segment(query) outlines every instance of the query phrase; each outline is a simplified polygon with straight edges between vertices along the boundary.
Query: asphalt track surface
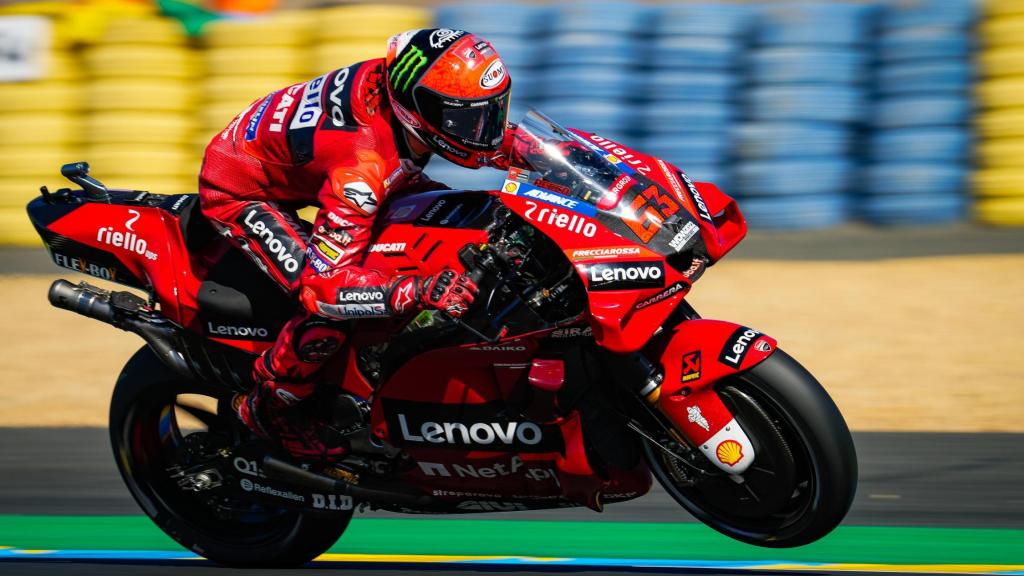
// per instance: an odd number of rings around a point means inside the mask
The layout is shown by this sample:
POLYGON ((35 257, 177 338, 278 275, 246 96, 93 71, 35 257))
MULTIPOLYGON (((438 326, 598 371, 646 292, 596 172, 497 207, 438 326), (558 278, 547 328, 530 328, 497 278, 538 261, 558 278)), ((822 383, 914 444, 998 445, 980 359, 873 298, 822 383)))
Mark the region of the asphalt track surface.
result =
MULTIPOLYGON (((849 525, 905 525, 963 527, 1024 528, 1024 434, 856 433, 855 437, 860 463, 860 484, 857 498, 845 523, 849 525)), ((104 428, 0 429, 0 514, 78 515, 138 514, 138 509, 123 486, 115 469, 104 428)), ((386 564, 366 562, 317 562, 304 568, 304 572, 364 575, 407 574, 527 574, 534 576, 553 574, 732 574, 754 576, 785 573, 852 574, 825 569, 805 571, 705 568, 619 568, 599 569, 570 566, 471 565, 463 567, 422 563, 386 564)), ((99 559, 71 560, 52 559, 0 561, 0 575, 68 574, 73 576, 146 574, 196 576, 233 573, 205 562, 192 560, 99 559)), ((679 522, 692 520, 657 486, 651 494, 631 502, 609 506, 602 516, 583 509, 461 516, 510 520, 577 521, 679 522)), ((295 570, 259 570, 260 575, 296 574, 295 570)), ((397 515, 370 513, 366 516, 385 517, 397 515)), ((423 517, 424 528, 429 528, 430 517, 423 517)))
MULTIPOLYGON (((860 482, 856 500, 846 522, 853 525, 1024 528, 1024 434, 856 433, 855 438, 860 466, 860 482)), ((0 429, 0 514, 72 515, 137 514, 141 512, 122 484, 111 454, 106 430, 97 428, 0 429)), ((609 506, 602 515, 586 509, 563 509, 496 514, 459 515, 463 518, 515 520, 554 520, 648 522, 693 521, 657 484, 651 493, 637 500, 609 506)), ((368 513, 375 517, 400 517, 396 514, 368 513)))

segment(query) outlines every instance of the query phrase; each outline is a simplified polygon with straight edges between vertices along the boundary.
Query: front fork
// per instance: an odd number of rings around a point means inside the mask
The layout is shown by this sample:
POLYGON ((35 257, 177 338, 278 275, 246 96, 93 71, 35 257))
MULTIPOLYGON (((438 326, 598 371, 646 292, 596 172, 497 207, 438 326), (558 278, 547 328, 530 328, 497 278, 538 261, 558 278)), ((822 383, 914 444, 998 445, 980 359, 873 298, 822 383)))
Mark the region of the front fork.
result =
POLYGON ((750 328, 729 322, 701 319, 694 312, 663 334, 645 353, 652 361, 651 371, 638 392, 650 406, 671 421, 674 429, 670 431, 674 437, 700 450, 711 463, 730 475, 739 475, 745 472, 757 457, 751 439, 715 390, 714 384, 722 379, 750 369, 764 360, 776 349, 776 340, 750 328))

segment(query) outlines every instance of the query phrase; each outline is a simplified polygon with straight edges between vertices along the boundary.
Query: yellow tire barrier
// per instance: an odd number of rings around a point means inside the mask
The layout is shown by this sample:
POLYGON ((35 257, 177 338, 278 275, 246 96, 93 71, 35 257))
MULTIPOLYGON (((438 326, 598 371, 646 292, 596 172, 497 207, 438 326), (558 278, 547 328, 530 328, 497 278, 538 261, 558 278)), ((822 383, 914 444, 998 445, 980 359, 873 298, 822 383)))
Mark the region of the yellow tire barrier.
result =
POLYGON ((1010 138, 1008 139, 985 139, 978 143, 976 152, 979 165, 988 168, 1015 168, 1024 166, 1024 138, 1010 138))
POLYGON ((197 172, 197 159, 188 146, 181 146, 95 145, 86 149, 86 155, 92 171, 99 179, 106 181, 107 174, 110 178, 120 176, 129 179, 156 176, 164 178, 177 178, 197 172))
POLYGON ((202 75, 203 68, 196 54, 184 48, 173 46, 151 45, 105 45, 89 49, 85 54, 85 62, 88 67, 92 77, 107 78, 116 77, 178 79, 187 80, 202 75))
POLYGON ((28 246, 43 246, 42 241, 27 217, 25 209, 21 208, 0 208, 0 244, 28 246))
POLYGON ((989 16, 1024 15, 1024 0, 986 0, 984 8, 989 16))
POLYGON ((105 185, 113 189, 139 190, 162 194, 197 193, 197 176, 185 176, 176 177, 142 176, 127 177, 123 176, 113 176, 109 178, 101 178, 105 185))
POLYGON ((289 11, 263 17, 240 20, 225 19, 212 22, 204 28, 202 39, 205 45, 211 48, 281 46, 303 46, 309 43, 309 37, 316 14, 310 11, 289 11))
POLYGON ((340 43, 323 44, 313 47, 310 61, 314 68, 308 72, 312 75, 317 75, 363 61, 376 58, 383 58, 386 54, 386 38, 376 42, 340 43))
POLYGON ((61 51, 55 51, 50 53, 47 63, 45 78, 48 81, 67 81, 74 82, 79 81, 82 77, 81 65, 69 53, 61 51))
POLYGON ((184 45, 187 37, 184 29, 178 21, 170 18, 162 18, 143 17, 139 18, 116 18, 108 21, 104 33, 100 39, 102 44, 150 44, 179 46, 184 45))
POLYGON ((0 146, 51 146, 66 147, 79 141, 82 135, 81 116, 64 113, 55 113, 39 112, 31 114, 0 114, 0 146))
POLYGON ((981 70, 986 76, 1001 76, 1024 75, 1024 43, 1017 47, 993 48, 979 52, 978 58, 981 70))
POLYGON ((46 185, 51 192, 63 188, 72 186, 69 182, 58 175, 54 178, 54 174, 59 174, 59 166, 50 174, 32 177, 0 178, 0 210, 13 209, 19 209, 24 213, 26 205, 40 194, 40 187, 46 185))
POLYGON ((248 103, 237 106, 232 104, 209 106, 204 107, 201 112, 200 123, 200 132, 211 135, 203 145, 204 147, 215 134, 218 134, 227 128, 227 127, 238 114, 248 106, 248 103))
POLYGON ((197 100, 197 91, 194 85, 186 82, 162 80, 150 80, 146 81, 134 80, 101 80, 90 83, 87 88, 86 104, 89 109, 97 112, 114 111, 179 112, 191 113, 197 100))
POLYGON ((998 197, 1024 197, 1024 168, 993 168, 989 169, 981 169, 975 172, 973 179, 974 191, 977 196, 989 198, 998 197))
POLYGON ((1024 226, 1024 196, 1016 198, 999 198, 978 200, 973 208, 979 221, 987 224, 1003 226, 1024 226))
POLYGON ((316 15, 316 30, 321 40, 344 41, 385 38, 407 30, 428 27, 434 18, 429 10, 407 6, 389 5, 371 5, 367 4, 336 7, 322 10, 316 15))
POLYGON ((10 146, 0 147, 0 177, 6 178, 33 177, 40 175, 46 175, 50 177, 55 174, 59 174, 60 167, 64 164, 82 160, 81 151, 77 147, 59 146, 10 146))
POLYGON ((992 47, 999 46, 1018 46, 1024 43, 1024 15, 1012 15, 1008 16, 989 18, 981 22, 979 29, 981 40, 984 45, 992 47))
POLYGON ((216 76, 250 76, 254 75, 265 76, 302 76, 306 74, 308 65, 305 50, 288 47, 270 47, 266 48, 244 47, 242 48, 215 48, 204 51, 207 75, 216 76))
POLYGON ((981 112, 975 116, 976 128, 979 135, 985 138, 995 138, 1024 137, 1024 105, 1016 108, 1006 108, 981 112))
POLYGON ((284 88, 298 82, 294 76, 274 76, 234 77, 223 76, 209 78, 203 87, 204 100, 209 105, 217 106, 228 105, 237 107, 236 113, 252 102, 265 96, 276 90, 284 88))
POLYGON ((189 143, 198 127, 197 118, 191 114, 138 112, 106 112, 88 115, 84 119, 85 132, 92 143, 115 144, 137 144, 180 145, 189 143))
POLYGON ((78 85, 62 82, 42 82, 10 83, 0 83, 0 102, 5 113, 45 111, 52 112, 76 112, 81 106, 82 94, 78 85))
POLYGON ((985 80, 977 84, 976 92, 979 101, 985 108, 1002 108, 1018 106, 1024 106, 1024 76, 1011 76, 1000 78, 985 80))

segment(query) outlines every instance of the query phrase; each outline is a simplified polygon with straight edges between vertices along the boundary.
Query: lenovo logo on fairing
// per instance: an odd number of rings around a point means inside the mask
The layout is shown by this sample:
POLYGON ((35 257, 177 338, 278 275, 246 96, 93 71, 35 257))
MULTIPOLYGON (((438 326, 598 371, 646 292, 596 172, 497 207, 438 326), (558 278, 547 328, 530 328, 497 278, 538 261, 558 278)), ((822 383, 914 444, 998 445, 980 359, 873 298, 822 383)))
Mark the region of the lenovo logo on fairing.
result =
POLYGON ((420 425, 419 430, 411 431, 405 414, 397 414, 403 440, 416 443, 446 444, 460 446, 485 446, 497 444, 511 446, 517 443, 530 446, 539 444, 543 438, 543 432, 539 426, 531 422, 518 422, 514 421, 502 423, 495 422, 466 424, 455 422, 438 422, 426 421, 420 425))
POLYGON ((255 326, 236 326, 216 324, 208 321, 207 326, 208 333, 213 336, 220 336, 238 338, 266 338, 270 336, 269 332, 266 328, 255 326))
POLYGON ((657 287, 662 287, 664 274, 663 264, 659 262, 639 263, 641 262, 625 263, 610 262, 588 265, 587 272, 590 290, 618 290, 657 287))

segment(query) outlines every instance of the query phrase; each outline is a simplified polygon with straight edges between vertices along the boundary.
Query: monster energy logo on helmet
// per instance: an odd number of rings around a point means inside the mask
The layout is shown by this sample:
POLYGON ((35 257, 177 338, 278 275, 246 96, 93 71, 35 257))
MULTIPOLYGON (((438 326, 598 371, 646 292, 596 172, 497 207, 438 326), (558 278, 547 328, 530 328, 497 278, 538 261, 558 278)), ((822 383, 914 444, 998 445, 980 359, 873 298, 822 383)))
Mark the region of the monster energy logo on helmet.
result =
POLYGON ((395 90, 406 91, 409 87, 419 70, 428 63, 427 57, 419 47, 410 45, 399 60, 396 61, 390 73, 390 81, 395 90))

